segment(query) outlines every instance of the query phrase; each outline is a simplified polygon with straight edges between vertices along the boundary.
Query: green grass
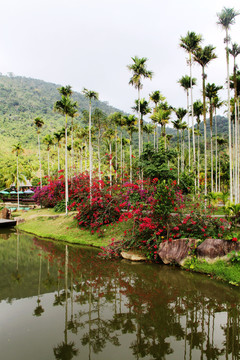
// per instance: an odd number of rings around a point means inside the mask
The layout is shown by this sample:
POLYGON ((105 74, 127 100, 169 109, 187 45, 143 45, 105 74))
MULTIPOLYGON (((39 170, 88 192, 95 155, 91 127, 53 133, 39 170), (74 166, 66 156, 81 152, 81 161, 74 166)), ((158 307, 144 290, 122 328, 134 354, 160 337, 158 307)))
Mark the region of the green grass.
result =
POLYGON ((76 244, 80 244, 99 247, 108 245, 112 239, 119 240, 122 238, 124 231, 128 225, 126 222, 103 227, 103 234, 100 238, 97 233, 91 234, 89 230, 81 230, 78 226, 77 222, 73 214, 66 216, 62 214, 61 216, 50 209, 41 209, 39 210, 32 210, 26 213, 19 212, 19 216, 24 218, 26 222, 18 225, 18 228, 26 232, 34 234, 38 236, 76 244), (54 219, 53 216, 59 216, 54 219))
POLYGON ((226 261, 222 260, 219 260, 213 263, 207 263, 206 260, 201 260, 197 259, 189 265, 188 263, 184 266, 185 270, 186 268, 193 271, 210 275, 217 279, 223 280, 226 281, 231 284, 235 285, 239 285, 240 283, 240 264, 238 263, 230 263, 226 261))

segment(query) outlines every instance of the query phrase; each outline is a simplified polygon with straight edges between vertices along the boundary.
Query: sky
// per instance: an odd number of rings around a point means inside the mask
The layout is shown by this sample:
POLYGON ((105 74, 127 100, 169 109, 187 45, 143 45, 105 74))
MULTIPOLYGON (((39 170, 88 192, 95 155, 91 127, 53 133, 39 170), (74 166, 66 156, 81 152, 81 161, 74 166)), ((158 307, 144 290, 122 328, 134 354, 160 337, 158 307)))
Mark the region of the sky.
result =
MULTIPOLYGON (((131 74, 127 68, 127 64, 132 64, 131 56, 147 57, 147 69, 154 72, 152 80, 144 79, 140 97, 149 98, 149 93, 158 89, 165 96, 169 104, 175 107, 186 107, 186 94, 178 83, 179 79, 190 72, 186 62, 187 54, 179 45, 181 36, 185 36, 189 30, 202 35, 203 39, 202 45, 213 45, 218 58, 212 61, 207 70, 207 82, 225 86, 219 95, 223 100, 227 98, 226 87, 226 59, 223 40, 226 34, 217 23, 217 15, 224 7, 233 8, 240 11, 240 0, 167 0, 58 0, 1 0, 0 42, 0 70, 4 75, 12 71, 15 75, 30 77, 62 85, 71 85, 74 91, 81 92, 84 87, 99 93, 99 99, 126 112, 130 112, 137 95, 136 89, 128 84, 131 74)), ((198 86, 193 90, 193 101, 201 98, 201 70, 199 65, 193 64, 193 75, 197 80, 198 86)), ((230 30, 231 42, 240 42, 240 15, 230 30)), ((231 58, 230 67, 232 73, 233 63, 231 58)))

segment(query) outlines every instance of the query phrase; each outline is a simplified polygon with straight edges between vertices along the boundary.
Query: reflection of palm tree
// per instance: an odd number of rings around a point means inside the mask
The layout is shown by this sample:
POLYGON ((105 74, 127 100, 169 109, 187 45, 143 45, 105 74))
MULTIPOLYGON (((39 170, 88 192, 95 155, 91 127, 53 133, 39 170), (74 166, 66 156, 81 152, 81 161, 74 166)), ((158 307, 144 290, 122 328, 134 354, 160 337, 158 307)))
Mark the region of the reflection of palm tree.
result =
POLYGON ((38 293, 37 306, 34 310, 34 311, 33 315, 38 317, 41 316, 44 311, 43 307, 41 305, 40 295, 41 287, 41 281, 42 265, 42 252, 40 252, 39 257, 39 274, 38 289, 38 293))
POLYGON ((66 245, 65 248, 65 324, 64 337, 64 341, 59 344, 58 346, 53 348, 54 355, 57 360, 70 360, 75 356, 77 356, 79 350, 75 348, 75 346, 74 342, 70 342, 68 343, 67 333, 68 329, 68 245, 66 245))

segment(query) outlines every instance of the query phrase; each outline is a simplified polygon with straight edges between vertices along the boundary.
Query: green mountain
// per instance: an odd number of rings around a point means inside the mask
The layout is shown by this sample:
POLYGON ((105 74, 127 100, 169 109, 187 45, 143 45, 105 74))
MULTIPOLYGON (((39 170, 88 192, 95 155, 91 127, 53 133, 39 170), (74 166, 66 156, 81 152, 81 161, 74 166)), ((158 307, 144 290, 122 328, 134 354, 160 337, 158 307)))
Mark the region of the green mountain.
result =
MULTIPOLYGON (((15 143, 19 141, 25 147, 30 147, 35 146, 37 142, 36 129, 33 123, 34 118, 38 116, 42 117, 44 121, 44 125, 41 131, 43 136, 51 132, 60 130, 64 125, 64 117, 58 114, 53 112, 53 107, 55 102, 61 98, 57 90, 61 85, 50 83, 35 79, 17 76, 6 76, 0 75, 0 124, 1 134, 5 139, 14 140, 15 143)), ((82 111, 88 109, 88 101, 81 93, 73 92, 73 100, 78 102, 78 115, 73 122, 81 124, 83 120, 82 111)), ((120 110, 108 105, 108 102, 93 101, 92 105, 93 111, 96 106, 108 114, 120 110)))

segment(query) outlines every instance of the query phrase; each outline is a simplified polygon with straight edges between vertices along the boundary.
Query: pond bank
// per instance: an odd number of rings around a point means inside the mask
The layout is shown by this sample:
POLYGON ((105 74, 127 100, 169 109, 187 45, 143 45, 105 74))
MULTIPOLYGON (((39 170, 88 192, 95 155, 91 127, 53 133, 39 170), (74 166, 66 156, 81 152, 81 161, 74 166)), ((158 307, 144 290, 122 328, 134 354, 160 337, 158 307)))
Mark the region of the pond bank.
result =
MULTIPOLYGON (((26 212, 18 212, 16 219, 21 218, 23 222, 17 226, 18 229, 35 235, 41 237, 75 244, 99 247, 106 246, 111 243, 113 238, 120 240, 122 237, 127 225, 126 222, 110 226, 104 228, 101 238, 97 233, 92 234, 87 230, 81 229, 77 226, 77 222, 74 218, 75 214, 71 213, 67 216, 64 214, 58 214, 49 209, 39 209, 26 212)), ((209 275, 210 276, 237 286, 240 284, 240 262, 232 263, 220 259, 210 264, 203 260, 193 258, 193 260, 186 263, 182 268, 188 271, 193 271, 209 275)))

